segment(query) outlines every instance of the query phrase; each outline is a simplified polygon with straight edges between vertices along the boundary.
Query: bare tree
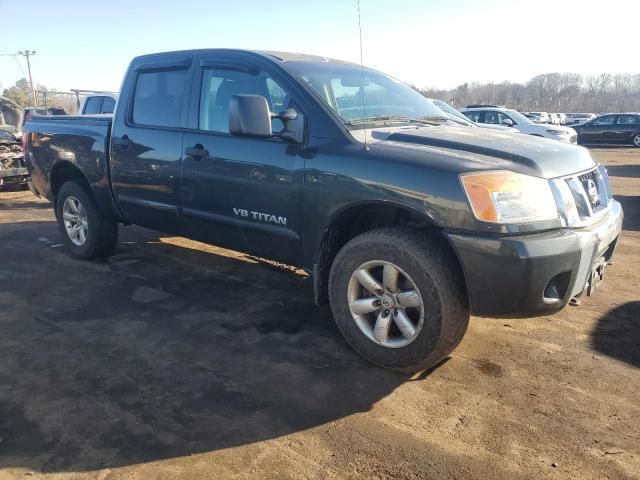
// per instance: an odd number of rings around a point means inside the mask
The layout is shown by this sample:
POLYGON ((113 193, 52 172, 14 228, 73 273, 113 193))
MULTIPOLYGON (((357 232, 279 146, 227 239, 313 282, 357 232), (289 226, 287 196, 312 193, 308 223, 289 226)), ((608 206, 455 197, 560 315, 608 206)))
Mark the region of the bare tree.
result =
POLYGON ((585 77, 575 73, 559 73, 555 72, 535 76, 524 84, 507 82, 482 84, 476 83, 465 83, 451 90, 427 88, 417 90, 427 97, 442 99, 458 107, 474 103, 504 105, 524 111, 575 112, 593 112, 600 113, 607 112, 640 111, 640 74, 603 74, 585 77))

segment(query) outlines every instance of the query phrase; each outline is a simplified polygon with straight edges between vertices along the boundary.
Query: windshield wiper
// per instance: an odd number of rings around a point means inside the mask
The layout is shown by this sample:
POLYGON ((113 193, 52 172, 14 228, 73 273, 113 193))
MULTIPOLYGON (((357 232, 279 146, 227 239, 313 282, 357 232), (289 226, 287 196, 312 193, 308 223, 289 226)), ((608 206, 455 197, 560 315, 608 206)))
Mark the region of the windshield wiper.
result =
POLYGON ((417 123, 425 125, 437 125, 442 122, 450 120, 449 118, 440 116, 409 117, 398 115, 381 115, 377 116, 374 116, 351 120, 346 123, 349 126, 361 125, 369 122, 386 121, 413 123, 417 123))
POLYGON ((408 117, 400 115, 380 115, 378 116, 374 116, 351 120, 345 123, 349 126, 361 125, 369 122, 386 121, 390 121, 403 123, 416 123, 424 125, 439 125, 445 122, 453 122, 464 125, 463 121, 450 117, 439 115, 432 115, 416 117, 408 117))

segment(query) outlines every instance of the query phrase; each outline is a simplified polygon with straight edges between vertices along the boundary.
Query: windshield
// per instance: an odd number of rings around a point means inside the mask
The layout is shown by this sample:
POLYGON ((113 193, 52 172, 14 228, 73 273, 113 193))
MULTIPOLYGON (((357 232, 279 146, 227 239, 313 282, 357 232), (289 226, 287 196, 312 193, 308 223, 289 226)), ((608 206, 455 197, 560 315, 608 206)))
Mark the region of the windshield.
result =
POLYGON ((348 129, 365 128, 377 125, 381 126, 391 123, 407 123, 434 124, 442 123, 454 125, 462 122, 439 108, 415 90, 400 82, 380 72, 355 65, 326 62, 291 61, 284 63, 286 67, 309 84, 324 103, 335 112, 348 129))
MULTIPOLYGON (((505 110, 505 113, 509 115, 510 118, 517 124, 532 124, 533 122, 522 114, 521 113, 514 110, 505 110)), ((533 112, 532 113, 533 115, 537 115, 533 112)))

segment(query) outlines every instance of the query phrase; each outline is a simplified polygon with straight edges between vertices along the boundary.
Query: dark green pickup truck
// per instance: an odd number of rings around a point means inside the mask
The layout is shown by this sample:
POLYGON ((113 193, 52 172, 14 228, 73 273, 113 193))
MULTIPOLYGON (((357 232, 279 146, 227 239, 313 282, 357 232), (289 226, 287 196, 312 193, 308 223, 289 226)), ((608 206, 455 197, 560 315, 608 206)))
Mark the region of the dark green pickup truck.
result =
POLYGON ((470 314, 493 316, 537 315, 560 309, 576 296, 592 293, 611 259, 621 229, 622 209, 613 197, 605 168, 595 163, 587 149, 546 139, 479 128, 446 113, 402 83, 379 72, 346 62, 296 54, 227 50, 197 50, 146 55, 134 59, 125 75, 114 116, 36 118, 26 123, 24 144, 32 191, 53 201, 64 241, 74 255, 88 259, 109 254, 116 246, 119 223, 140 225, 303 267, 313 276, 316 303, 329 301, 338 327, 355 350, 375 364, 400 371, 415 371, 435 366, 456 347, 465 333, 470 314))

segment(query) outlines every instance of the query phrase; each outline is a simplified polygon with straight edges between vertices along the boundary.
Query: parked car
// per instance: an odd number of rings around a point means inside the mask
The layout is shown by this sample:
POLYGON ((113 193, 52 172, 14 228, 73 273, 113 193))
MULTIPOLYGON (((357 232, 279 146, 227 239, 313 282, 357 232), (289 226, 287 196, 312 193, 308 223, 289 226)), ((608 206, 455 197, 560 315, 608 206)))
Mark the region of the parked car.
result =
POLYGON ((487 128, 495 130, 508 131, 513 131, 509 128, 501 125, 488 125, 490 124, 480 125, 473 122, 461 112, 442 100, 427 98, 428 101, 432 102, 434 106, 442 111, 445 116, 447 116, 456 122, 464 126, 487 128))
POLYGON ((576 131, 578 135, 578 142, 581 144, 625 144, 640 147, 640 113, 621 113, 619 114, 608 114, 602 115, 581 125, 576 125, 573 127, 576 131))
POLYGON ((585 123, 590 120, 594 119, 597 115, 590 113, 567 113, 566 125, 571 125, 571 126, 585 123))
POLYGON ((14 133, 6 130, 0 130, 0 190, 3 186, 11 184, 27 185, 28 172, 24 162, 23 150, 21 142, 15 138, 14 133))
POLYGON ((553 125, 560 125, 561 123, 561 119, 559 114, 555 113, 550 113, 549 116, 549 123, 553 125))
POLYGON ((548 138, 574 144, 577 143, 577 135, 575 131, 569 127, 544 124, 536 124, 517 111, 505 108, 486 107, 484 108, 461 109, 461 112, 465 114, 470 120, 480 125, 484 124, 501 125, 507 126, 526 134, 548 138))
POLYGON ((87 95, 82 101, 78 110, 78 115, 108 114, 113 114, 117 100, 117 95, 113 94, 93 94, 91 95, 87 95))
MULTIPOLYGON (((510 135, 482 128, 462 128, 413 89, 380 72, 357 65, 314 56, 224 49, 185 51, 135 57, 127 71, 113 117, 38 117, 26 123, 25 152, 33 190, 53 202, 64 245, 82 260, 105 256, 117 247, 118 223, 136 224, 303 267, 312 277, 316 303, 329 302, 339 330, 355 350, 374 364, 400 371, 416 371, 435 366, 462 341, 471 311, 479 315, 528 315, 560 309, 577 295, 592 293, 612 255, 621 230, 622 208, 613 198, 605 168, 595 162, 587 149, 523 135, 510 135)), ((236 301, 250 301, 252 286, 247 284, 236 301)))
POLYGON ((550 117, 548 113, 546 112, 528 112, 532 115, 536 116, 538 120, 534 123, 550 123, 550 117))
POLYGON ((48 114, 47 110, 43 107, 25 107, 23 112, 23 116, 22 125, 23 125, 35 115, 46 115, 48 114))

